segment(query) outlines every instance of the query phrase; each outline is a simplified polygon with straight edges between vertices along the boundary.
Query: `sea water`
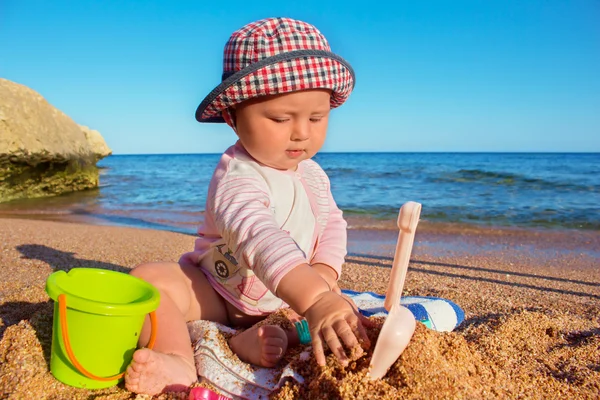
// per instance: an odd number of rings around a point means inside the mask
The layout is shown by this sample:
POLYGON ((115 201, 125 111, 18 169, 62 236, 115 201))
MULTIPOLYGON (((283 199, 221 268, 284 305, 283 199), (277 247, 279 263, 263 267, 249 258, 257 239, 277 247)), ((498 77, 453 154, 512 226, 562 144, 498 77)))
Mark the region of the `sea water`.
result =
MULTIPOLYGON (((400 206, 408 200, 423 204, 421 220, 481 225, 530 227, 550 229, 570 228, 600 231, 600 153, 320 153, 315 158, 329 176, 334 197, 346 217, 370 220, 375 226, 378 221, 395 220, 400 206)), ((184 154, 180 155, 112 155, 100 161, 100 185, 98 189, 53 198, 19 201, 0 204, 0 211, 27 210, 45 213, 65 213, 89 215, 107 224, 154 228, 194 233, 203 216, 209 180, 221 155, 217 154, 184 154)))

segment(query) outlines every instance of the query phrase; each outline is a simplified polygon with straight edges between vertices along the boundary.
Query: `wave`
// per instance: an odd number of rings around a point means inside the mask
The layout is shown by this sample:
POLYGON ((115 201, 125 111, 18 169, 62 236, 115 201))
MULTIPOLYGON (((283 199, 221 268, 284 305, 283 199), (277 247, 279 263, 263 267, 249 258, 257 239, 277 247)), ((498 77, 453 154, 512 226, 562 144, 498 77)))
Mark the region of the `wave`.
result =
POLYGON ((414 174, 418 171, 409 169, 401 169, 390 171, 371 171, 359 169, 341 167, 339 168, 324 168, 325 171, 330 179, 351 178, 356 180, 361 179, 386 179, 403 178, 410 174, 414 174))
POLYGON ((519 187, 536 190, 572 190, 596 193, 600 193, 600 186, 596 185, 582 185, 569 182, 551 181, 538 178, 532 178, 519 174, 504 172, 496 172, 477 169, 461 169, 454 172, 445 173, 439 176, 429 178, 429 182, 434 183, 473 183, 498 186, 519 187))

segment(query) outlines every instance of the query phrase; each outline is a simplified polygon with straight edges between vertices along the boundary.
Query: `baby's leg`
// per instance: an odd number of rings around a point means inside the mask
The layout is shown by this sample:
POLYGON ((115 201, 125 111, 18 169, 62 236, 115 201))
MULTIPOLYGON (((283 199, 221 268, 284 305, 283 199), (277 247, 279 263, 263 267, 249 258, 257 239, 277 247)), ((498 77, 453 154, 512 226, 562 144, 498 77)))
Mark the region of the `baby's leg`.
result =
MULTIPOLYGON (((185 389, 197 379, 192 347, 186 323, 187 321, 201 319, 227 323, 227 312, 222 299, 214 290, 202 272, 194 266, 181 266, 176 263, 153 263, 140 265, 130 273, 147 281, 157 287, 161 296, 159 308, 156 310, 158 330, 154 349, 140 349, 135 352, 131 363, 126 370, 125 381, 127 389, 133 392, 153 395, 168 389, 170 390, 185 389)), ((143 346, 148 342, 150 334, 149 318, 146 319, 139 342, 143 346)))
MULTIPOLYGON (((302 317, 296 314, 293 310, 289 309, 284 312, 288 322, 275 325, 268 320, 255 325, 240 333, 234 336, 229 340, 229 344, 233 352, 243 361, 256 365, 268 367, 274 367, 285 353, 288 347, 292 347, 299 344, 298 334, 293 326, 294 322, 301 320, 302 317)), ((232 317, 230 312, 230 319, 236 319, 232 317)))

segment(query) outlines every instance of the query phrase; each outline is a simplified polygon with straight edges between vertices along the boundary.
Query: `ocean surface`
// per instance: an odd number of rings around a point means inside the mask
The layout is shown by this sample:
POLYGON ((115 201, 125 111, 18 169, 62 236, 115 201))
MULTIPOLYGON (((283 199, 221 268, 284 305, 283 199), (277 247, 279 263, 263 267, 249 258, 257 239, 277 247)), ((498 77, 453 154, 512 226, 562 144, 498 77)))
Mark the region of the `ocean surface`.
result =
MULTIPOLYGON (((395 220, 400 206, 407 201, 416 201, 423 204, 421 220, 495 226, 526 227, 550 229, 571 229, 600 230, 600 153, 575 154, 509 153, 323 153, 314 157, 330 177, 334 198, 350 221, 370 221, 370 225, 395 220)), ((53 198, 0 203, 0 212, 14 211, 55 215, 68 214, 87 215, 107 224, 152 228, 194 233, 202 219, 209 181, 220 155, 113 155, 99 162, 101 168, 100 185, 98 189, 53 198)), ((350 222, 352 228, 358 224, 350 222)))

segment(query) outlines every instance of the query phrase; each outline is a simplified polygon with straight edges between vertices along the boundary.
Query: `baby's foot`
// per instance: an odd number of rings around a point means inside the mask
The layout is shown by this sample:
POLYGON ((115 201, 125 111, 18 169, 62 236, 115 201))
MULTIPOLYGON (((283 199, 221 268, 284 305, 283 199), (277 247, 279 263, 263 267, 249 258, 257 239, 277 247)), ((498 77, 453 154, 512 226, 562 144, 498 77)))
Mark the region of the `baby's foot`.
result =
POLYGON ((173 391, 184 390, 197 380, 195 366, 183 357, 178 355, 161 353, 148 349, 140 349, 135 352, 132 361, 128 367, 125 374, 125 385, 128 390, 135 393, 154 395, 167 390, 173 391))
POLYGON ((229 341, 230 348, 242 361, 256 365, 266 367, 274 367, 286 352, 288 345, 288 339, 286 333, 281 327, 273 325, 266 325, 256 328, 251 328, 237 335, 232 337, 229 341))

